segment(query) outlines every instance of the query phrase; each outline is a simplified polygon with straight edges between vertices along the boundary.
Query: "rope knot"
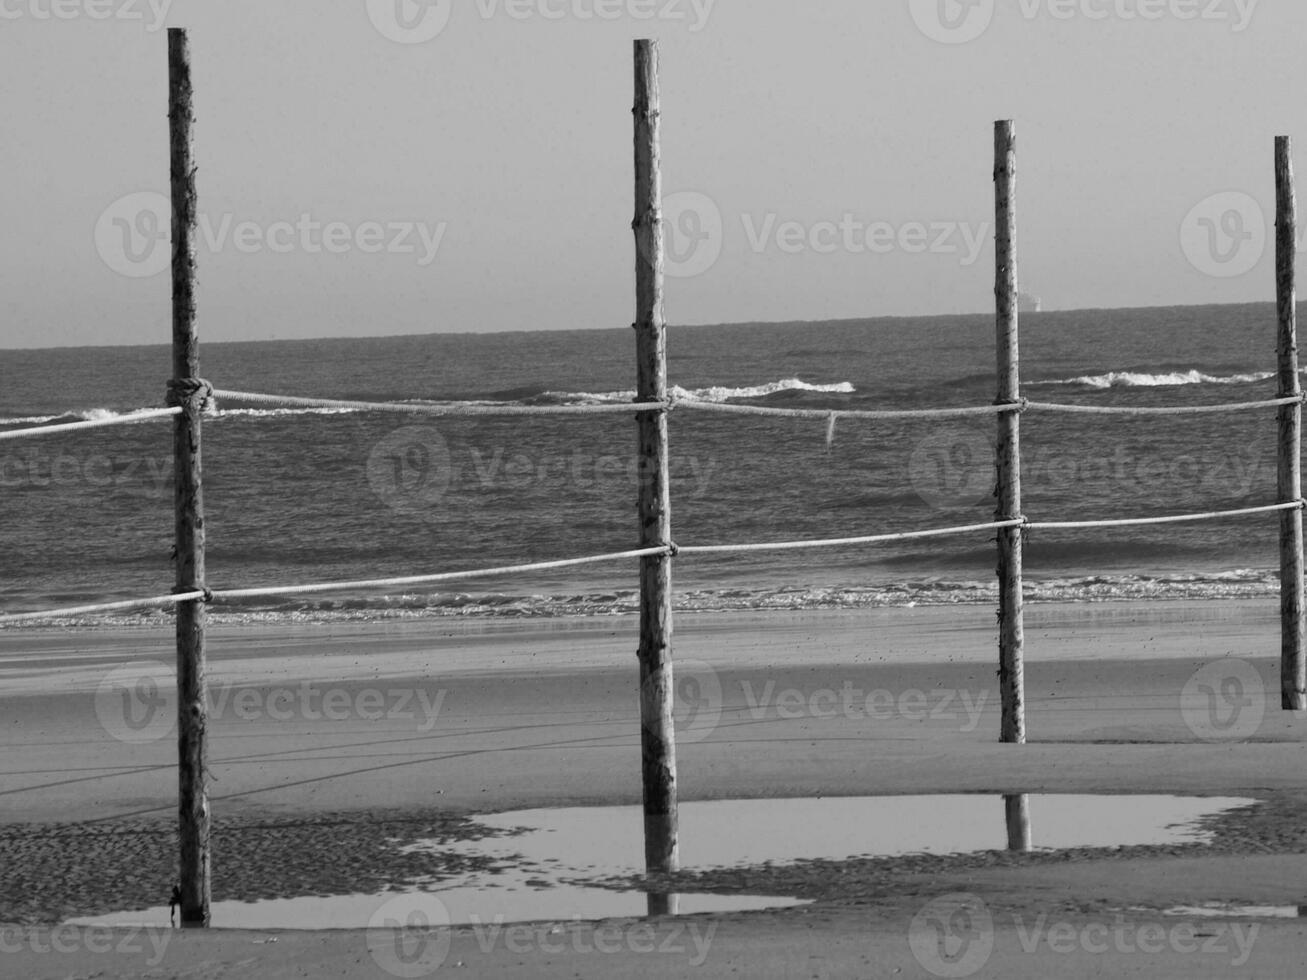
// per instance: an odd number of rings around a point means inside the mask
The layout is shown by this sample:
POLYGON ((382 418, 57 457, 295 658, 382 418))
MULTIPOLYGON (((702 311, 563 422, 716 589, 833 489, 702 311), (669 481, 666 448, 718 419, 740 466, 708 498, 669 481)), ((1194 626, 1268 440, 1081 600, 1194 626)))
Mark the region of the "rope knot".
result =
POLYGON ((168 380, 165 402, 169 407, 181 407, 188 414, 202 414, 210 408, 213 402, 213 387, 210 382, 201 378, 183 378, 168 380))
POLYGON ((667 551, 667 556, 671 558, 676 558, 680 552, 679 546, 674 542, 669 541, 666 545, 667 551))
POLYGON ((199 600, 207 604, 213 602, 214 598, 214 593, 206 586, 187 585, 174 587, 170 593, 174 595, 182 595, 197 592, 202 593, 202 598, 199 600))

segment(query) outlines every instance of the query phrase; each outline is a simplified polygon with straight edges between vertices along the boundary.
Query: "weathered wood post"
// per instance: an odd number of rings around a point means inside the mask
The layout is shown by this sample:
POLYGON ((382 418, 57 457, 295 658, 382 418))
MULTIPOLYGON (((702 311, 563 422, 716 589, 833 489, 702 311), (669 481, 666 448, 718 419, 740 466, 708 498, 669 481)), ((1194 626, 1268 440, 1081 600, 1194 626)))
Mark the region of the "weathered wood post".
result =
MULTIPOLYGON (((994 124, 996 208, 996 333, 998 385, 996 405, 1012 405, 1020 402, 1018 331, 1018 279, 1016 255, 1015 191, 1016 180, 1014 123, 1009 119, 994 124)), ((998 530, 998 575, 999 679, 1001 706, 1001 742, 1023 743, 1025 739, 1023 658, 1022 527, 1017 526, 998 530)), ((1021 518, 1019 411, 1000 412, 997 417, 996 474, 996 522, 1021 518)))
MULTIPOLYGON (((1275 164, 1277 207, 1276 238, 1277 309, 1278 321, 1277 358, 1278 398, 1301 397, 1296 336, 1296 206, 1291 137, 1281 136, 1275 138, 1275 164)), ((1281 656, 1281 690, 1282 710, 1307 710, 1307 655, 1304 651, 1304 616, 1303 515, 1301 508, 1280 512, 1281 656)), ((1278 454, 1277 481, 1279 502, 1286 503, 1301 499, 1301 443, 1302 401, 1278 408, 1278 454)))
POLYGON ((1032 843, 1028 793, 1004 795, 1005 819, 1008 849, 1015 852, 1029 852, 1032 848, 1032 843))
MULTIPOLYGON (((174 477, 176 593, 205 591, 205 536, 201 479, 201 418, 208 386, 199 380, 195 301, 196 269, 196 208, 192 89, 189 45, 185 29, 168 28, 172 280, 172 325, 173 379, 169 387, 169 402, 184 407, 174 419, 174 477)), ((208 926, 210 919, 210 821, 206 785, 207 745, 206 722, 205 631, 206 609, 204 599, 177 603, 176 624, 178 707, 180 883, 180 920, 183 927, 208 926)))
MULTIPOLYGON (((641 686, 641 739, 646 868, 651 873, 675 871, 678 865, 678 829, 673 705, 674 689, 671 655, 671 557, 665 554, 640 558, 639 657, 641 686)), ((636 291, 637 402, 653 402, 667 399, 666 338, 663 303, 664 251, 661 206, 658 65, 658 48, 655 40, 634 41, 634 103, 636 291)), ((671 544, 667 410, 637 412, 639 469, 638 509, 642 549, 671 544)), ((650 914, 671 910, 658 907, 651 895, 650 914)))

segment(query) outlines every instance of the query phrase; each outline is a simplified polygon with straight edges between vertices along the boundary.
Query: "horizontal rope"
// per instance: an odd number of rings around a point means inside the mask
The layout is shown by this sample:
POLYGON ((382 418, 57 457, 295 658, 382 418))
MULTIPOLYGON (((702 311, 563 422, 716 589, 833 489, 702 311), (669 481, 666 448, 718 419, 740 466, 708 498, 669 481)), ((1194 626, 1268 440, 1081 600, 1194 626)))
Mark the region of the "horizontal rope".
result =
POLYGON ((243 402, 282 405, 300 407, 335 408, 354 410, 437 416, 488 415, 514 416, 531 415, 614 414, 667 409, 671 402, 623 403, 566 406, 482 405, 450 404, 443 405, 400 402, 375 402, 289 396, 215 389, 213 396, 243 402))
POLYGON ((161 408, 106 418, 4 431, 0 431, 0 441, 80 430, 127 424, 170 416, 178 414, 183 410, 179 407, 161 408))
POLYGON ((1304 501, 1293 502, 1250 508, 1148 518, 1103 520, 1099 521, 1067 522, 1051 522, 1047 521, 1029 522, 1025 525, 1031 529, 1080 529, 1131 526, 1199 521, 1298 509, 1304 509, 1304 501))
POLYGON ((1302 403, 1302 395, 1270 400, 1193 406, 1163 407, 1097 406, 1036 402, 1027 402, 1025 407, 1029 410, 1066 413, 1136 415, 1164 415, 1205 414, 1242 411, 1302 403))
POLYGON ((1078 522, 1031 522, 1023 518, 998 522, 836 539, 803 540, 752 544, 685 546, 669 545, 562 560, 394 578, 212 591, 207 594, 201 591, 0 616, 0 625, 173 604, 200 599, 238 599, 402 586, 545 570, 658 555, 689 554, 718 554, 848 546, 937 537, 1022 526, 1029 529, 1079 529, 1171 523, 1206 520, 1307 508, 1307 501, 1300 501, 1223 511, 1149 518, 1078 522))
POLYGON ((991 415, 1020 409, 1020 404, 1008 404, 951 408, 910 410, 851 410, 829 409, 798 409, 743 405, 736 405, 687 399, 678 399, 673 403, 676 408, 708 412, 768 416, 786 416, 796 418, 826 419, 835 418, 889 419, 894 418, 937 418, 979 415, 991 415))
POLYGON ((214 599, 235 599, 359 589, 393 587, 525 572, 548 570, 579 565, 666 554, 671 552, 670 546, 660 546, 642 549, 562 560, 443 573, 382 579, 231 590, 216 590, 212 592, 214 599))
POLYGON ((58 618, 95 613, 127 610, 152 606, 174 604, 204 598, 205 594, 199 591, 193 592, 122 601, 17 614, 0 615, 0 624, 58 618))
POLYGON ((1019 526, 1025 522, 1022 518, 1007 521, 919 531, 894 533, 838 539, 805 540, 754 544, 692 546, 678 546, 679 554, 704 554, 833 547, 876 543, 951 535, 1019 526))

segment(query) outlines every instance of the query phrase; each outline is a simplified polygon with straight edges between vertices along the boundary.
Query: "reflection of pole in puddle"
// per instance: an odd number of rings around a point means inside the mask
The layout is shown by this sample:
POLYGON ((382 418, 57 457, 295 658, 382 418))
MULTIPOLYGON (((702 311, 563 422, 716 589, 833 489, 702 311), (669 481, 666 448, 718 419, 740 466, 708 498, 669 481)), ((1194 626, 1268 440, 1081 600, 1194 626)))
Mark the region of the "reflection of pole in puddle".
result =
MULTIPOLYGON (((678 869, 678 838, 676 812, 668 814, 644 814, 646 874, 662 877, 678 869)), ((677 895, 666 892, 648 891, 647 896, 648 916, 677 915, 677 895)))
POLYGON ((1027 852, 1032 849, 1029 807, 1029 797, 1026 793, 1014 795, 1004 795, 1004 801, 1008 847, 1009 851, 1027 852))

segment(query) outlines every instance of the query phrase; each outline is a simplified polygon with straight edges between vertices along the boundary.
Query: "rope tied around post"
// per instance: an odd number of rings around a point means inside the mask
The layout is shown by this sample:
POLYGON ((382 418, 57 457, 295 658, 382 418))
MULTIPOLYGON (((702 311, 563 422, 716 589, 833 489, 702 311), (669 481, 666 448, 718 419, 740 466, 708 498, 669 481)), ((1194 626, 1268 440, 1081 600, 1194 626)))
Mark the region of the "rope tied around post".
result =
POLYGON ((214 386, 204 378, 189 378, 171 379, 167 382, 165 404, 170 407, 180 407, 187 415, 200 416, 213 406, 214 386))
MULTIPOLYGON (((173 595, 182 595, 190 597, 198 593, 200 594, 198 601, 209 604, 213 602, 215 597, 213 591, 206 586, 194 585, 176 586, 169 593, 173 595)), ((189 598, 185 601, 197 601, 189 598)))

